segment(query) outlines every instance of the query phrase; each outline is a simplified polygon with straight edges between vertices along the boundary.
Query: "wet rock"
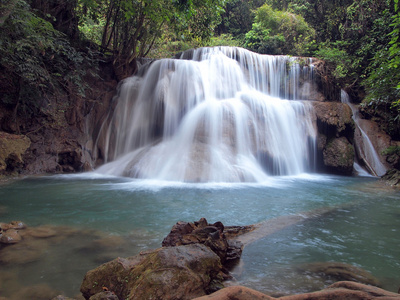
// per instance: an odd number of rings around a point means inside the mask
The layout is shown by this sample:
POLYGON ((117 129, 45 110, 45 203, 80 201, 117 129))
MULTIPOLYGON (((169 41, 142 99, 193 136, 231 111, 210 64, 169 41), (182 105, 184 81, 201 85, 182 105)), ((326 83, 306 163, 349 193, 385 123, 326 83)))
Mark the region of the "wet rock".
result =
POLYGON ((119 298, 113 293, 109 291, 105 291, 98 293, 90 297, 89 300, 119 300, 119 298))
POLYGON ((193 299, 196 300, 251 300, 269 300, 276 299, 269 296, 252 289, 242 286, 230 286, 232 287, 227 287, 216 292, 210 295, 197 298, 193 299))
POLYGON ((391 169, 386 172, 386 174, 381 178, 386 182, 384 183, 390 186, 396 187, 400 186, 400 170, 395 169, 391 169))
POLYGON ((55 297, 50 300, 75 300, 75 299, 67 297, 62 295, 59 295, 55 297))
POLYGON ((354 147, 350 143, 344 136, 339 138, 335 138, 329 141, 323 151, 323 161, 326 168, 333 173, 337 173, 347 175, 351 175, 353 170, 354 160, 354 147))
POLYGON ((317 139, 317 143, 320 168, 324 171, 328 171, 334 173, 349 175, 352 173, 355 153, 352 144, 354 137, 355 126, 353 121, 351 108, 347 104, 336 102, 312 102, 316 116, 316 120, 318 132, 317 139))
POLYGON ((395 300, 400 300, 400 295, 395 293, 389 292, 379 288, 349 281, 341 281, 333 284, 327 288, 317 292, 294 295, 286 296, 277 298, 271 297, 254 290, 241 286, 227 287, 210 295, 192 299, 195 300, 233 300, 231 299, 240 300, 272 300, 276 299, 283 300, 340 300, 344 299, 359 300, 372 300, 376 299, 395 300))
POLYGON ((318 262, 304 265, 298 267, 299 271, 306 274, 316 274, 327 279, 332 279, 336 281, 352 281, 375 286, 380 286, 379 282, 372 274, 367 271, 352 265, 343 263, 333 262, 318 262))
POLYGON ((243 244, 237 241, 235 242, 229 242, 224 233, 224 226, 220 221, 210 225, 204 217, 197 222, 192 223, 186 222, 179 222, 174 225, 167 237, 163 240, 162 245, 163 247, 167 247, 200 243, 207 246, 219 256, 223 265, 227 265, 240 258, 243 248, 243 244))
POLYGON ((25 229, 26 227, 26 225, 21 221, 12 221, 9 223, 0 223, 0 229, 4 230, 13 229, 25 229))
POLYGON ((191 244, 172 247, 166 247, 155 250, 142 253, 137 256, 124 259, 119 258, 102 265, 95 269, 87 273, 81 286, 81 291, 86 300, 92 296, 103 291, 103 287, 116 294, 121 299, 190 299, 215 291, 211 288, 223 281, 221 274, 222 267, 219 257, 207 247, 201 244, 191 244))
POLYGON ((14 244, 20 242, 22 238, 21 237, 18 233, 18 231, 14 229, 10 229, 6 231, 5 231, 1 234, 0 241, 1 243, 8 244, 14 244))
POLYGON ((338 137, 342 136, 346 136, 351 138, 354 134, 354 130, 355 126, 352 117, 352 112, 350 107, 346 104, 338 102, 312 102, 317 119, 317 123, 318 131, 323 134, 327 135, 329 137, 334 136, 338 137))

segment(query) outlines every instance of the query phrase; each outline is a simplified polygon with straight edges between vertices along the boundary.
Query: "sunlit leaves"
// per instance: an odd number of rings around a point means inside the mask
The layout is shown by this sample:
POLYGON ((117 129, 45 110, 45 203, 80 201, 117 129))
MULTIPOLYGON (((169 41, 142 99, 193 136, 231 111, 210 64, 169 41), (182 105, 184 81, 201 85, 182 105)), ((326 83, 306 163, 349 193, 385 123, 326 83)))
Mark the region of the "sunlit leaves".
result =
POLYGON ((313 40, 315 33, 313 29, 307 24, 302 16, 286 11, 273 10, 269 4, 265 4, 257 9, 256 12, 255 22, 253 23, 252 30, 246 34, 246 46, 252 50, 260 53, 275 54, 280 54, 303 55, 307 50, 307 44, 313 40))

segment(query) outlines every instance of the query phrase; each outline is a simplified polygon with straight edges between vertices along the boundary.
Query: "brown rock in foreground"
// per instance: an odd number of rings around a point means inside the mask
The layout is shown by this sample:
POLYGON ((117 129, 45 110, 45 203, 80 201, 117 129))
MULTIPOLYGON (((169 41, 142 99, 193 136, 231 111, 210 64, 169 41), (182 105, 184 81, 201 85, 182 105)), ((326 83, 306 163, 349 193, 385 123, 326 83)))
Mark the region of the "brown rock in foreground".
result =
POLYGON ((400 299, 400 294, 393 293, 379 288, 358 283, 346 281, 341 281, 335 283, 323 290, 311 293, 307 293, 276 298, 271 297, 254 290, 241 286, 234 286, 225 288, 210 295, 200 297, 192 300, 269 300, 277 299, 282 300, 341 300, 345 299, 352 300, 371 300, 375 299, 384 300, 396 300, 400 299))
POLYGON ((193 244, 173 247, 165 247, 152 251, 142 253, 137 256, 125 259, 119 258, 104 264, 93 270, 87 273, 81 286, 81 291, 86 300, 97 294, 103 292, 104 288, 113 293, 120 299, 128 299, 132 300, 147 299, 190 299, 210 293, 217 290, 216 285, 221 286, 222 278, 221 274, 222 266, 219 257, 209 248, 201 244, 193 244))

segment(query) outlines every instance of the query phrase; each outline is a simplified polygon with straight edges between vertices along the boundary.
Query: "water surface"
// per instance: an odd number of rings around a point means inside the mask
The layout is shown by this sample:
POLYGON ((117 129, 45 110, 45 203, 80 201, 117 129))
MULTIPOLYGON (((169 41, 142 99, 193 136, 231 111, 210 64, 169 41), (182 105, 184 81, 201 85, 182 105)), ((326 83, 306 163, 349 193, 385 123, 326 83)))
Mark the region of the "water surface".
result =
MULTIPOLYGON (((319 261, 332 261, 352 264, 370 272, 382 282, 382 286, 392 291, 397 291, 400 271, 400 235, 400 193, 389 188, 382 188, 374 178, 327 176, 306 174, 293 177, 273 177, 264 183, 218 183, 194 184, 109 177, 89 173, 80 175, 37 177, 30 177, 0 185, 0 221, 22 220, 30 227, 50 225, 63 229, 59 231, 64 238, 40 239, 40 246, 27 242, 0 248, 0 255, 3 259, 0 275, 7 279, 12 278, 23 286, 43 283, 68 296, 79 294, 79 288, 85 273, 96 266, 119 256, 124 257, 135 255, 143 250, 160 247, 162 240, 177 221, 196 221, 204 217, 211 223, 220 221, 227 225, 245 225, 299 213, 313 217, 286 228, 248 245, 243 252, 242 264, 233 272, 239 283, 268 293, 293 293, 309 291, 322 286, 318 279, 296 273, 296 265, 319 261), (20 259, 5 261, 4 254, 11 249, 17 254, 27 248, 36 251, 32 259, 27 261, 20 259)), ((0 295, 11 295, 17 288, 17 284, 8 288, 0 285, 0 295)))

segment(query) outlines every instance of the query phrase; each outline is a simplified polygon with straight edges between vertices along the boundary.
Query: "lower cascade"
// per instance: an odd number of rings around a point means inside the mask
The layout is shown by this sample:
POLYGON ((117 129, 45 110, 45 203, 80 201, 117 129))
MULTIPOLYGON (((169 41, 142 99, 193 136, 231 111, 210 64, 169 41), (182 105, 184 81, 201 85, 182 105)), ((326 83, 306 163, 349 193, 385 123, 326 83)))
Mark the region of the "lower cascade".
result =
POLYGON ((97 170, 101 173, 128 177, 187 182, 261 182, 273 175, 295 175, 313 171, 316 152, 316 133, 312 107, 307 101, 313 84, 313 67, 310 60, 283 56, 259 55, 240 48, 216 47, 198 49, 183 53, 179 59, 162 59, 143 66, 136 75, 126 79, 121 85, 115 107, 104 124, 97 141, 101 157, 106 163, 97 170))

